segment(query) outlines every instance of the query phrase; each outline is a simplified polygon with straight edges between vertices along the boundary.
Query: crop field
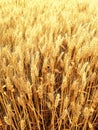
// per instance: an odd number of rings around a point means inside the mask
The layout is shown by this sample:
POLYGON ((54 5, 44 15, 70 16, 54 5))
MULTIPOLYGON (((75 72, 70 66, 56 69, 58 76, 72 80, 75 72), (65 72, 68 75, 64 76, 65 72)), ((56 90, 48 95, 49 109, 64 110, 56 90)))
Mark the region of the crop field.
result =
POLYGON ((98 130, 98 0, 0 0, 0 130, 98 130))

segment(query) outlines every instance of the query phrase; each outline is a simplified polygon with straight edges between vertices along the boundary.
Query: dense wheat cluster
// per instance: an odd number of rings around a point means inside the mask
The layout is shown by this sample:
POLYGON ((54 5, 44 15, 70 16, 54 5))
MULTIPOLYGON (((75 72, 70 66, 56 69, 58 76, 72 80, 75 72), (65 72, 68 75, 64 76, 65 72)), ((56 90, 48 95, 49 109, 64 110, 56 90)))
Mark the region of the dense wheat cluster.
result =
POLYGON ((54 0, 0 0, 0 130, 98 130, 98 1, 96 0, 54 0))

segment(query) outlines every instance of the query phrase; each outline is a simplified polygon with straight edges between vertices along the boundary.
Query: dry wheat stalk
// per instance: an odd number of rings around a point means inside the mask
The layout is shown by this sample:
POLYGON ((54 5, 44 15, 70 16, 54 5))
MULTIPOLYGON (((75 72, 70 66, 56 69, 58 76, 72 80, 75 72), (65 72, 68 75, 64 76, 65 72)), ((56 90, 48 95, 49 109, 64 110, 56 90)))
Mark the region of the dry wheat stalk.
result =
POLYGON ((47 1, 43 0, 1 0, 0 3, 0 130, 49 130, 47 129, 54 130, 97 130, 98 128, 98 10, 97 8, 98 4, 97 0, 90 1, 92 0, 69 0, 71 1, 63 0, 51 0, 47 1))

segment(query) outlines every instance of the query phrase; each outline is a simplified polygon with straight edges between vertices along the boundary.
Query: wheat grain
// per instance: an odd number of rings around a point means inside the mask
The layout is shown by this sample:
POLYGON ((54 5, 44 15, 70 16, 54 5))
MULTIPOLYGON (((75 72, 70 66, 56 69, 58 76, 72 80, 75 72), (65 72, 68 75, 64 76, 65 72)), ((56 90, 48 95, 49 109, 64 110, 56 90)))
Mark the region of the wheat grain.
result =
POLYGON ((51 0, 47 1, 43 0, 27 0, 29 1, 21 0, 1 0, 0 3, 0 129, 4 130, 7 129, 11 130, 14 129, 47 130, 49 129, 54 130, 59 129, 57 130, 76 129, 81 130, 92 129, 90 130, 98 129, 98 95, 98 36, 98 0, 69 0, 71 1, 63 0, 51 0))

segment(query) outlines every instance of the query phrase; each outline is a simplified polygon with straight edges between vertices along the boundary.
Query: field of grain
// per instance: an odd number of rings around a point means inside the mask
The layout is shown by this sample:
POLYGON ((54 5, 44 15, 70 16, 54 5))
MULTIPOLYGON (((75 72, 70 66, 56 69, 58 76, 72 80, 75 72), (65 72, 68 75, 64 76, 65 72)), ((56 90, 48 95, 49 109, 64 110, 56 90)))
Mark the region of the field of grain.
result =
POLYGON ((0 130, 98 130, 98 0, 0 0, 0 130))

